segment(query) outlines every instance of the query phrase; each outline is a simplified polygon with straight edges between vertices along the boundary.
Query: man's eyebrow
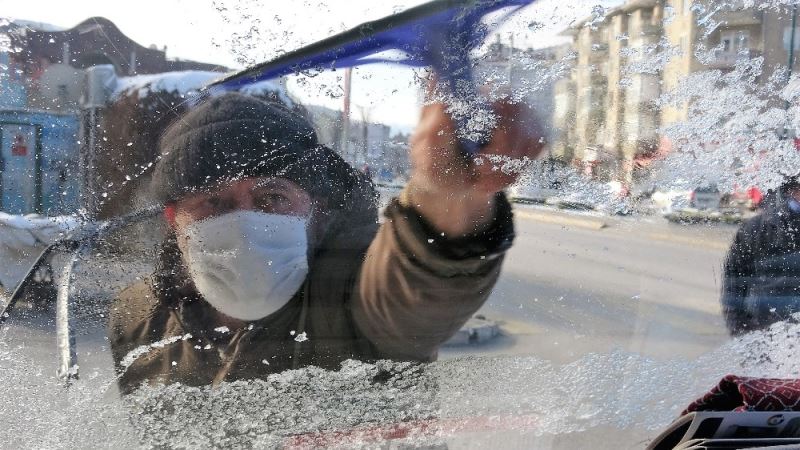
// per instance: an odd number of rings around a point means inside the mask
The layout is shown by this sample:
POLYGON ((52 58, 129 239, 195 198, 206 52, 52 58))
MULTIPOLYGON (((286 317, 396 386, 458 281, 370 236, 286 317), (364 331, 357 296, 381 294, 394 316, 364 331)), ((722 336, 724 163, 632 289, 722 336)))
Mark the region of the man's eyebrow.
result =
POLYGON ((264 187, 276 187, 283 188, 286 186, 280 180, 273 178, 267 178, 269 179, 262 180, 257 183, 253 186, 253 189, 264 187))

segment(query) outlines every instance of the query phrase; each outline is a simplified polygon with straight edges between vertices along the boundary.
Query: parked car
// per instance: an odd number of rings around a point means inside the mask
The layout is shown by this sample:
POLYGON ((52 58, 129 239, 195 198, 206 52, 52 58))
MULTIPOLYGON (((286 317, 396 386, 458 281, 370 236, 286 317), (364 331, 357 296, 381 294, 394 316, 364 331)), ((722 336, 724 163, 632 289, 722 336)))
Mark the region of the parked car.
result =
POLYGON ((544 188, 540 186, 522 185, 517 185, 509 189, 508 194, 512 201, 522 203, 545 203, 550 198, 559 194, 559 190, 555 188, 544 188))
POLYGON ((722 206, 737 208, 743 211, 747 210, 751 211, 755 210, 759 207, 765 196, 758 187, 752 186, 746 189, 739 189, 735 190, 729 194, 723 195, 722 206))
POLYGON ((691 191, 689 201, 690 207, 700 210, 718 210, 722 199, 722 196, 719 190, 715 184, 712 184, 705 187, 697 188, 691 191))
POLYGON ((691 191, 675 190, 669 190, 665 191, 659 190, 655 190, 650 196, 653 207, 663 214, 668 214, 674 211, 685 209, 690 203, 691 191))

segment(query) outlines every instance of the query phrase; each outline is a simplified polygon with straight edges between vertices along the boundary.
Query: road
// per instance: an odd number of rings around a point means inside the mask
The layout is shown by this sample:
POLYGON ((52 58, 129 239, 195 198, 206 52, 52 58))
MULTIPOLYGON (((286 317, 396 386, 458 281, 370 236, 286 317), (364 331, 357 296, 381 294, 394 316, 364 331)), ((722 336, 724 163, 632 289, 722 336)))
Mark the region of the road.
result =
MULTIPOLYGON (((608 218, 555 212, 518 205, 516 217, 517 239, 506 260, 498 286, 480 313, 500 322, 503 335, 484 345, 470 346, 469 353, 488 354, 534 355, 559 363, 570 362, 587 353, 624 349, 648 356, 693 358, 714 348, 728 339, 720 314, 719 302, 720 272, 726 249, 736 228, 728 225, 674 225, 660 218, 608 218), (602 229, 595 225, 601 221, 606 225, 602 229)), ((447 348, 441 354, 445 358, 463 354, 464 348, 447 348)))
POLYGON ((501 277, 491 296, 479 313, 499 323, 503 334, 484 344, 443 348, 439 356, 444 359, 465 355, 520 355, 535 356, 556 363, 569 363, 589 353, 606 353, 617 348, 648 356, 690 359, 708 352, 728 340, 719 309, 720 271, 725 252, 736 228, 728 225, 674 225, 658 217, 608 217, 583 213, 569 213, 517 204, 515 218, 517 238, 505 261, 501 277))

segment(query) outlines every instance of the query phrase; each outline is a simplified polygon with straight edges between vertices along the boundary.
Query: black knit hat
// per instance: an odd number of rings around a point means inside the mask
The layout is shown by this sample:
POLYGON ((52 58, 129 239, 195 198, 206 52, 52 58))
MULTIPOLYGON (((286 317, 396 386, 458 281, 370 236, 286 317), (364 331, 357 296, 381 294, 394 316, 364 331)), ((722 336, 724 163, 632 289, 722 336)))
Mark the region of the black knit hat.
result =
POLYGON ((209 100, 189 112, 170 126, 162 136, 159 146, 161 157, 157 163, 151 181, 150 192, 154 199, 163 203, 174 201, 194 190, 212 186, 217 182, 245 177, 258 177, 271 176, 289 179, 299 185, 313 196, 328 198, 333 205, 341 204, 359 177, 351 167, 330 149, 319 145, 312 125, 303 117, 280 103, 265 101, 235 93, 229 93, 209 100))

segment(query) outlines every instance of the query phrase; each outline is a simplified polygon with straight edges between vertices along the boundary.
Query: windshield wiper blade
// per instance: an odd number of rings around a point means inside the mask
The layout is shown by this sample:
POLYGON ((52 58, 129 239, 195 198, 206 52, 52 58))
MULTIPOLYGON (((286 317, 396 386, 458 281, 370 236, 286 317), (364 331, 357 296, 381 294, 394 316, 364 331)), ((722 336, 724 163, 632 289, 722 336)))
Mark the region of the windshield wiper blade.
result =
MULTIPOLYGON (((440 80, 446 84, 457 101, 476 114, 488 109, 479 99, 472 75, 470 52, 482 44, 491 29, 483 20, 488 14, 507 9, 507 13, 492 22, 495 27, 522 7, 531 4, 535 0, 435 0, 387 17, 362 24, 354 28, 282 55, 276 58, 222 78, 206 87, 205 92, 236 90, 257 82, 312 70, 339 69, 374 63, 392 63, 415 67, 430 66, 435 70, 440 80), (389 50, 397 50, 405 55, 399 59, 378 55, 389 50)), ((487 141, 490 130, 476 130, 481 136, 474 138, 462 137, 476 133, 466 133, 468 116, 463 114, 455 118, 462 134, 461 143, 463 151, 473 155, 487 141)))

